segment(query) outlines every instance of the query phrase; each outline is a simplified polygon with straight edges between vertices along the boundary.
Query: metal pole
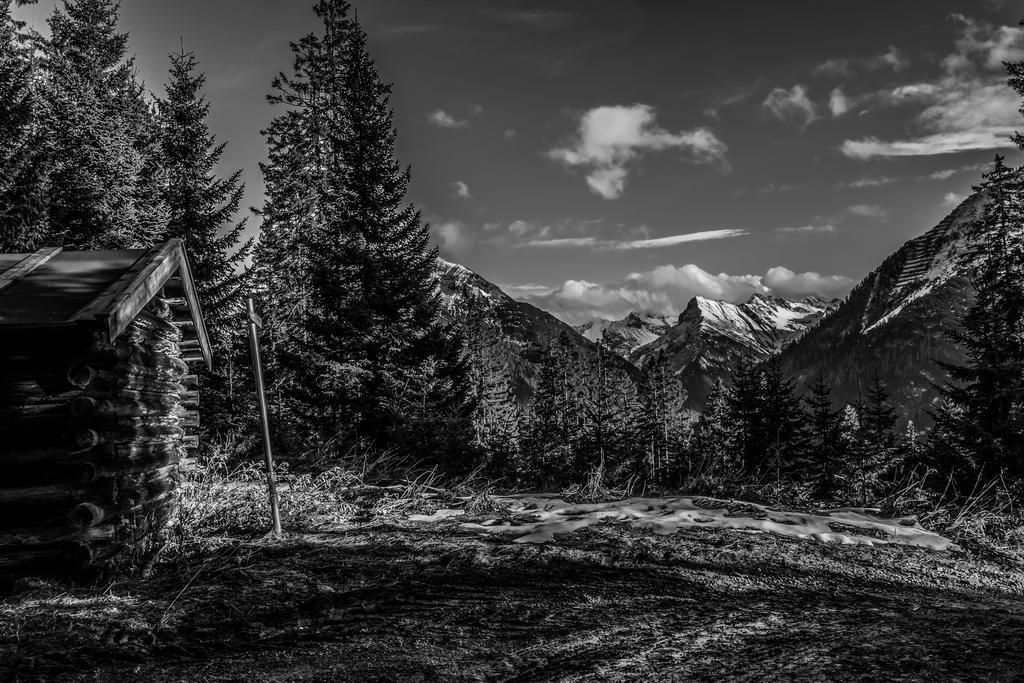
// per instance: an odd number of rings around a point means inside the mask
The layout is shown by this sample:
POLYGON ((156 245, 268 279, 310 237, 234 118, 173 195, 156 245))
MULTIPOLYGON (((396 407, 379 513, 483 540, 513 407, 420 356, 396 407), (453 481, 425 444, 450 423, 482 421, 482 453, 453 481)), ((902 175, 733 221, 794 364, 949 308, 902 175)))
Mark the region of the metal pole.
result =
POLYGON ((269 428, 269 423, 258 337, 258 331, 262 324, 261 318, 256 314, 252 297, 247 297, 247 313, 251 352, 258 404, 259 406, 264 447, 264 458, 267 478, 268 492, 273 528, 273 536, 278 537, 282 536, 282 531, 272 453, 269 428))

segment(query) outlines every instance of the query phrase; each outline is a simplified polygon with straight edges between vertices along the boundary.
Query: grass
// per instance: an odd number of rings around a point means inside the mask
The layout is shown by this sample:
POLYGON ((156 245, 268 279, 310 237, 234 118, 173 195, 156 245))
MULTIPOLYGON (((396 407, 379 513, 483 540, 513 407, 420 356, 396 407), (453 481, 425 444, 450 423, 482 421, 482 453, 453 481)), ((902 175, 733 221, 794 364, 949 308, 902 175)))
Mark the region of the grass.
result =
MULTIPOLYGON (((1024 587, 1024 573, 1011 548, 1022 532, 1016 508, 993 509, 984 499, 1008 494, 1011 488, 980 483, 974 499, 958 506, 953 498, 924 497, 909 479, 884 505, 917 513, 929 528, 945 525, 970 541, 957 553, 933 553, 918 549, 827 546, 762 535, 690 530, 665 538, 613 524, 593 526, 544 546, 526 546, 460 529, 460 522, 510 516, 495 504, 492 494, 509 492, 475 474, 457 480, 414 467, 390 454, 355 454, 315 475, 280 468, 280 500, 286 536, 279 540, 265 537, 270 525, 263 472, 257 465, 232 466, 221 452, 183 473, 178 516, 164 547, 135 572, 99 578, 90 586, 38 580, 21 581, 16 594, 0 601, 0 679, 183 680, 252 680, 350 678, 420 680, 418 671, 435 671, 434 679, 458 678, 467 671, 570 681, 577 666, 591 673, 577 680, 595 680, 621 669, 626 680, 650 679, 674 665, 685 679, 729 670, 740 677, 766 673, 735 669, 761 659, 732 657, 733 649, 769 636, 787 644, 766 667, 794 665, 785 648, 808 648, 826 633, 829 651, 851 657, 850 671, 884 673, 886 658, 902 655, 873 647, 899 637, 948 658, 966 658, 954 671, 967 676, 974 661, 997 670, 1024 626, 1016 607, 1024 587), (409 522, 410 513, 430 514, 441 508, 462 508, 464 516, 431 524, 409 522), (967 630, 952 628, 952 613, 972 622, 967 630)), ((582 483, 559 492, 564 499, 586 502, 657 493, 637 486, 612 487, 597 469, 582 483)), ((776 480, 723 492, 778 503, 788 494, 776 480)), ((940 659, 909 658, 899 662, 915 677, 937 673, 940 659)))

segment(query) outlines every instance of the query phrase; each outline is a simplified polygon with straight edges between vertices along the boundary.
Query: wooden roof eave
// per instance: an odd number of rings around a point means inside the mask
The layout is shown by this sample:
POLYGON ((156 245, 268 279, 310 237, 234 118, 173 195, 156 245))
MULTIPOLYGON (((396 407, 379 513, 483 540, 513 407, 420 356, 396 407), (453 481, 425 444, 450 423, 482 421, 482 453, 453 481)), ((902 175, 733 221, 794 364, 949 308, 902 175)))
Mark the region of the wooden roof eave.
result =
POLYGON ((84 322, 91 319, 105 319, 110 340, 115 340, 143 309, 159 292, 175 273, 179 273, 199 342, 203 359, 208 369, 212 369, 212 351, 195 287, 190 265, 181 239, 173 239, 150 250, 136 261, 120 278, 73 316, 73 321, 84 322))

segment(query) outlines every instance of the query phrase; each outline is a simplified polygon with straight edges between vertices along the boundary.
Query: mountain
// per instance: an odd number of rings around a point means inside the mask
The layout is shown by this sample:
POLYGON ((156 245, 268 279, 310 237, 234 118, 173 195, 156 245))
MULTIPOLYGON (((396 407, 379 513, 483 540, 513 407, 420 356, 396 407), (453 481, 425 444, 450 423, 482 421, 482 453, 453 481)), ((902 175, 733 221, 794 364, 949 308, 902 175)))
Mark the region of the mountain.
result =
MULTIPOLYGON (((589 367, 597 364, 599 349, 598 345, 549 313, 525 302, 514 300, 497 286, 464 266, 437 259, 436 270, 444 317, 462 327, 473 372, 487 400, 496 403, 526 402, 532 395, 545 350, 557 345, 566 347, 566 351, 579 360, 573 367, 589 367)), ((632 382, 637 374, 636 369, 622 358, 611 355, 609 369, 618 381, 632 382)), ((576 377, 577 384, 585 381, 585 377, 576 377)))
POLYGON ((876 373, 891 390, 894 402, 904 411, 905 417, 918 423, 929 422, 927 410, 937 396, 932 383, 945 381, 946 375, 938 362, 960 362, 964 359, 958 346, 945 334, 968 307, 973 297, 969 278, 974 268, 973 248, 983 237, 974 221, 981 217, 985 196, 976 192, 928 232, 904 244, 854 288, 845 301, 814 329, 783 351, 782 359, 787 372, 804 381, 821 374, 833 382, 836 401, 853 402, 876 373))
POLYGON ((591 341, 603 343, 606 347, 623 358, 629 358, 630 354, 638 348, 654 341, 667 332, 673 326, 668 317, 656 314, 631 312, 624 319, 611 321, 600 319, 575 327, 576 331, 591 341))
POLYGON ((665 367, 678 377, 687 393, 686 407, 700 409, 715 380, 726 378, 740 359, 759 361, 777 352, 820 320, 825 313, 837 304, 812 297, 799 301, 792 301, 756 293, 747 301, 739 305, 700 297, 692 298, 675 325, 657 339, 634 350, 628 358, 639 367, 665 367))

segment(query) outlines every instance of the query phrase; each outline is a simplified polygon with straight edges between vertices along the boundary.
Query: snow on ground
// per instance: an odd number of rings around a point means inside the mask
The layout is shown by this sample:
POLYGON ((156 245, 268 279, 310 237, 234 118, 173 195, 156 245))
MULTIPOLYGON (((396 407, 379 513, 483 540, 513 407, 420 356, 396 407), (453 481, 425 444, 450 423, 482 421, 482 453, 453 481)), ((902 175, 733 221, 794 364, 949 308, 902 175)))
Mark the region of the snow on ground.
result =
MULTIPOLYGON (((496 505, 507 507, 520 523, 491 518, 480 523, 463 523, 460 527, 484 533, 514 536, 515 543, 544 543, 553 540, 556 535, 564 535, 600 522, 625 522, 634 528, 662 535, 671 535, 682 529, 732 529, 752 533, 769 533, 791 538, 829 543, 878 545, 891 544, 914 546, 942 551, 952 547, 952 541, 922 528, 914 519, 885 519, 859 508, 843 508, 812 513, 782 511, 757 504, 700 497, 634 498, 604 503, 571 504, 552 495, 493 496, 496 505)), ((431 515, 413 515, 408 519, 419 522, 436 522, 462 515, 462 510, 442 509, 431 515)))

